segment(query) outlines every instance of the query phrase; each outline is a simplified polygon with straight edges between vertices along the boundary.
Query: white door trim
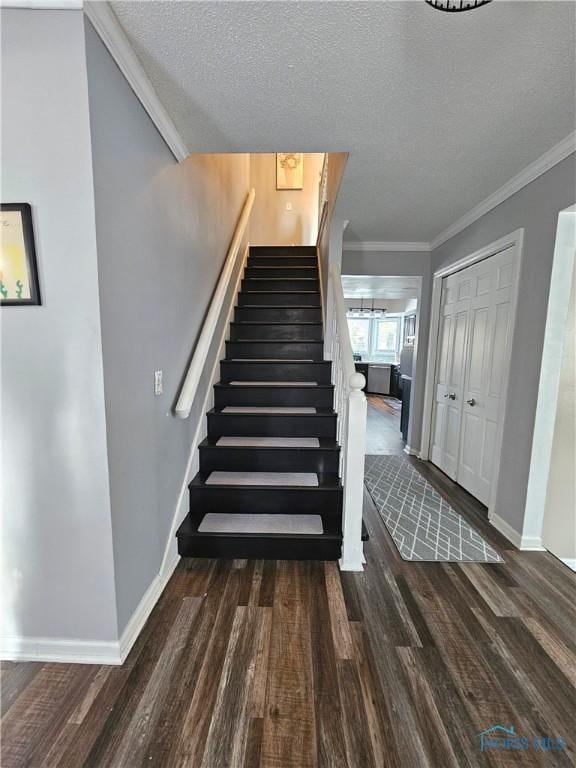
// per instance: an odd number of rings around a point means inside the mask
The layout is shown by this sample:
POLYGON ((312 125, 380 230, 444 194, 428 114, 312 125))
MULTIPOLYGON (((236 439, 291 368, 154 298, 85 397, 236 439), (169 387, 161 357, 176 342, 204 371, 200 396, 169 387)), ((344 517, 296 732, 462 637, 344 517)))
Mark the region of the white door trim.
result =
MULTIPOLYGON (((442 280, 448 276, 511 247, 514 247, 514 278, 511 303, 512 324, 510 330, 510 338, 513 339, 516 325, 519 278, 522 260, 524 229, 521 228, 471 254, 435 271, 433 275, 429 341, 420 458, 429 461, 434 397, 434 387, 437 357, 441 302, 442 280)), ((499 517, 499 500, 497 495, 504 419, 501 418, 496 442, 495 469, 488 512, 489 520, 494 516, 499 517)), ((502 401, 505 409, 508 396, 510 361, 512 344, 509 345, 504 363, 503 394, 502 401)))
POLYGON ((576 205, 559 212, 550 284, 535 421, 523 529, 523 538, 541 539, 553 443, 566 329, 574 264, 576 256, 574 246, 576 235, 576 205))

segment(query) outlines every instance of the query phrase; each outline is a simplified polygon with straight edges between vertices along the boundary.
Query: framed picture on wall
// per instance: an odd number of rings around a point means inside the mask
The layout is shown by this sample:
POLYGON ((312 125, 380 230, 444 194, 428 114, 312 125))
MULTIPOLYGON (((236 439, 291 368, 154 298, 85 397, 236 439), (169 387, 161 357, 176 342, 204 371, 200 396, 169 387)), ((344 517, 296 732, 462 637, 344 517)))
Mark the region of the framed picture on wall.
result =
POLYGON ((303 172, 304 158, 302 153, 277 153, 276 158, 276 190, 299 190, 303 189, 303 172))
POLYGON ((0 208, 0 305, 41 305, 31 208, 28 203, 1 203, 0 208))

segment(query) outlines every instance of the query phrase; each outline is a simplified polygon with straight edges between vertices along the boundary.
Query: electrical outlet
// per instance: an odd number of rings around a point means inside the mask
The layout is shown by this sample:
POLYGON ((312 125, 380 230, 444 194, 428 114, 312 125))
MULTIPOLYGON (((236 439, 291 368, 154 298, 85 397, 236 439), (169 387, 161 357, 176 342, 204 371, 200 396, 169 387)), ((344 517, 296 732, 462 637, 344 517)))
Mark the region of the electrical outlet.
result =
POLYGON ((288 211, 292 211, 292 204, 291 202, 287 202, 286 205, 286 210, 288 211))
POLYGON ((157 396, 163 394, 163 371, 161 370, 159 371, 155 371, 154 376, 154 394, 157 396))

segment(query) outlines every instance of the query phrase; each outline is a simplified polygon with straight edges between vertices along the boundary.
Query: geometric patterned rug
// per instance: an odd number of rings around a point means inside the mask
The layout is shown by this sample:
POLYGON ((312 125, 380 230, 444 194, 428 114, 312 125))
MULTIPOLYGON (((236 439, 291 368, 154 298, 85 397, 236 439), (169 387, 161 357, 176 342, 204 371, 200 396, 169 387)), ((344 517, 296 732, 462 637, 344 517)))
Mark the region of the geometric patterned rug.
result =
POLYGON ((459 513, 447 503, 433 486, 404 457, 389 455, 366 456, 364 481, 377 508, 403 559, 411 561, 445 561, 499 563, 504 562, 502 558, 459 513))

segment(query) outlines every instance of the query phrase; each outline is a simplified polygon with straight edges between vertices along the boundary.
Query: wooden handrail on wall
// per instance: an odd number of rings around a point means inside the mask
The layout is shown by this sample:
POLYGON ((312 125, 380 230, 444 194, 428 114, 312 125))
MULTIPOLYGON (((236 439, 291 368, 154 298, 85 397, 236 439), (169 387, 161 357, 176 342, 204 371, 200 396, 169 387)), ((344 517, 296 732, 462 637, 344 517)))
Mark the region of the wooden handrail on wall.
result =
POLYGON ((232 239, 221 274, 189 366, 175 409, 176 416, 183 419, 188 418, 194 401, 206 358, 215 332, 225 298, 234 269, 242 240, 244 236, 255 198, 255 190, 251 189, 247 196, 232 239))

